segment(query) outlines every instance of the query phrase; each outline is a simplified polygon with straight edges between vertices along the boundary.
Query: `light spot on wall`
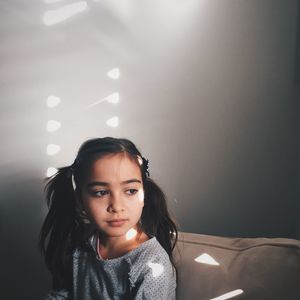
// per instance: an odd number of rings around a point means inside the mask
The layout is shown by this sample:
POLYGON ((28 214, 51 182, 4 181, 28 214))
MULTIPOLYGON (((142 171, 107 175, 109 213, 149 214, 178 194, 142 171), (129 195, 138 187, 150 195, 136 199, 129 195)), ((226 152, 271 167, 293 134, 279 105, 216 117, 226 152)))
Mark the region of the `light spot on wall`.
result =
POLYGON ((115 92, 116 93, 113 93, 108 96, 93 103, 87 106, 87 108, 92 108, 90 107, 96 106, 96 105, 101 103, 107 101, 108 103, 115 104, 119 103, 119 99, 120 99, 119 93, 115 92))
POLYGON ((48 177, 50 177, 57 173, 58 170, 57 169, 53 167, 49 167, 47 170, 46 175, 48 177))
POLYGON ((81 1, 66 5, 55 10, 47 10, 43 16, 43 21, 46 26, 51 26, 66 20, 67 19, 83 11, 87 8, 87 2, 85 1, 81 1))
POLYGON ((114 80, 119 79, 120 75, 120 71, 119 68, 115 68, 113 69, 109 71, 108 70, 107 76, 114 80))
POLYGON ((119 123, 119 118, 116 116, 115 116, 111 118, 106 121, 107 126, 112 127, 118 127, 119 123))
POLYGON ((61 123, 55 120, 49 120, 47 123, 47 131, 50 132, 54 132, 58 130, 61 126, 61 123))
POLYGON ((65 0, 44 0, 45 3, 49 4, 56 3, 64 1, 65 0))
POLYGON ((117 93, 114 93, 105 98, 106 101, 110 103, 115 104, 119 103, 119 98, 120 100, 119 93, 115 92, 117 93))
POLYGON ((47 147, 47 154, 51 156, 52 156, 58 153, 61 149, 62 148, 58 145, 54 144, 49 144, 47 147))
POLYGON ((60 98, 52 95, 50 95, 49 97, 48 95, 47 102, 47 106, 50 108, 52 108, 56 106, 61 102, 60 98))

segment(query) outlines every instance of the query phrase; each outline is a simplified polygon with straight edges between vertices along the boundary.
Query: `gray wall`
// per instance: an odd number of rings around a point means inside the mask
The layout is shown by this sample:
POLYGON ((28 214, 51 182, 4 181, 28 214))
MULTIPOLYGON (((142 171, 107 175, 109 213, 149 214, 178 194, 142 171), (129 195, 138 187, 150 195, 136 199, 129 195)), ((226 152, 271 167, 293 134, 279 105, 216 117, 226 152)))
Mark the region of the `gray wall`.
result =
POLYGON ((296 236, 299 240, 300 236, 300 137, 300 104, 300 100, 299 102, 300 96, 300 1, 298 1, 298 30, 297 37, 296 66, 295 70, 296 78, 296 91, 295 89, 296 98, 295 96, 296 102, 296 111, 298 112, 298 116, 296 119, 297 129, 297 136, 296 138, 298 142, 298 186, 297 203, 298 205, 296 211, 297 209, 297 219, 296 236))
POLYGON ((43 22, 43 14, 49 9, 55 9, 72 2, 67 0, 54 3, 15 0, 0 2, 0 43, 1 145, 1 187, 0 214, 1 299, 41 299, 51 282, 36 247, 38 233, 46 211, 42 198, 43 178, 48 166, 60 166, 72 163, 78 147, 85 139, 98 136, 128 137, 134 141, 150 161, 151 174, 168 195, 170 209, 180 224, 180 230, 184 231, 227 236, 253 237, 258 236, 300 238, 299 175, 299 78, 296 74, 299 70, 299 16, 299 1, 252 0, 126 1, 87 1, 88 9, 59 24, 47 27, 43 22), (120 103, 115 105, 105 102, 88 109, 89 104, 102 99, 113 92, 120 92, 120 103), (62 124, 61 129, 52 133, 46 132, 46 124, 49 119, 59 120, 62 124), (51 109, 46 106, 46 99, 50 94, 60 97, 62 103, 51 109), (61 145, 61 151, 55 156, 46 155, 46 146, 50 143, 61 145), (121 76, 118 80, 109 79, 105 73, 115 67, 120 68, 121 76), (121 123, 115 128, 107 127, 106 120, 117 115, 121 123))

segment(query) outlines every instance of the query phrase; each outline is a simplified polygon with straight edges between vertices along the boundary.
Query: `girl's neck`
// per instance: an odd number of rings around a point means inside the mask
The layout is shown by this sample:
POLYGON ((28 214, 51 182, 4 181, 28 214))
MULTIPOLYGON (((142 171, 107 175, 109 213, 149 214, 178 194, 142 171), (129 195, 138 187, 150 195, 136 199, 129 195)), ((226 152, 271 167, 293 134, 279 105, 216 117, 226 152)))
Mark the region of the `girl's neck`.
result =
POLYGON ((123 237, 109 237, 109 238, 101 236, 101 234, 99 234, 99 236, 97 248, 98 252, 103 259, 109 259, 116 258, 122 256, 136 248, 144 242, 148 240, 150 238, 144 232, 140 232, 136 236, 129 240, 127 240, 125 236, 123 237))

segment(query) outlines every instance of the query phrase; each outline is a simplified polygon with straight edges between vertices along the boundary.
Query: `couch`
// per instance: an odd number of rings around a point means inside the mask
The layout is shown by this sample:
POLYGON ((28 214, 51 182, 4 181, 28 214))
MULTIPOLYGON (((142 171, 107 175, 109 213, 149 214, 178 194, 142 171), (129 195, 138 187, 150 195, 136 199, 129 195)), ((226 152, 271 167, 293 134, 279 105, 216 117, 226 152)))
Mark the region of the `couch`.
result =
POLYGON ((284 238, 232 238, 180 232, 178 242, 174 252, 175 263, 178 270, 177 300, 221 300, 225 299, 244 300, 300 300, 300 240, 284 238))

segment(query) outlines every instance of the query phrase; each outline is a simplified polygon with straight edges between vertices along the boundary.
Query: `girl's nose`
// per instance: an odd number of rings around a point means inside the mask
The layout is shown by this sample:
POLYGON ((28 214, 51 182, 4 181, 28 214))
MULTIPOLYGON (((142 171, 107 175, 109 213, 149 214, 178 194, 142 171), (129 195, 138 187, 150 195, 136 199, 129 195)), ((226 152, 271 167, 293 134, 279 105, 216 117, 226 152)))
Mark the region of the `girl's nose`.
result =
POLYGON ((120 195, 112 195, 110 203, 108 208, 109 210, 109 212, 113 212, 117 213, 123 211, 124 211, 124 207, 123 203, 122 198, 120 195))

